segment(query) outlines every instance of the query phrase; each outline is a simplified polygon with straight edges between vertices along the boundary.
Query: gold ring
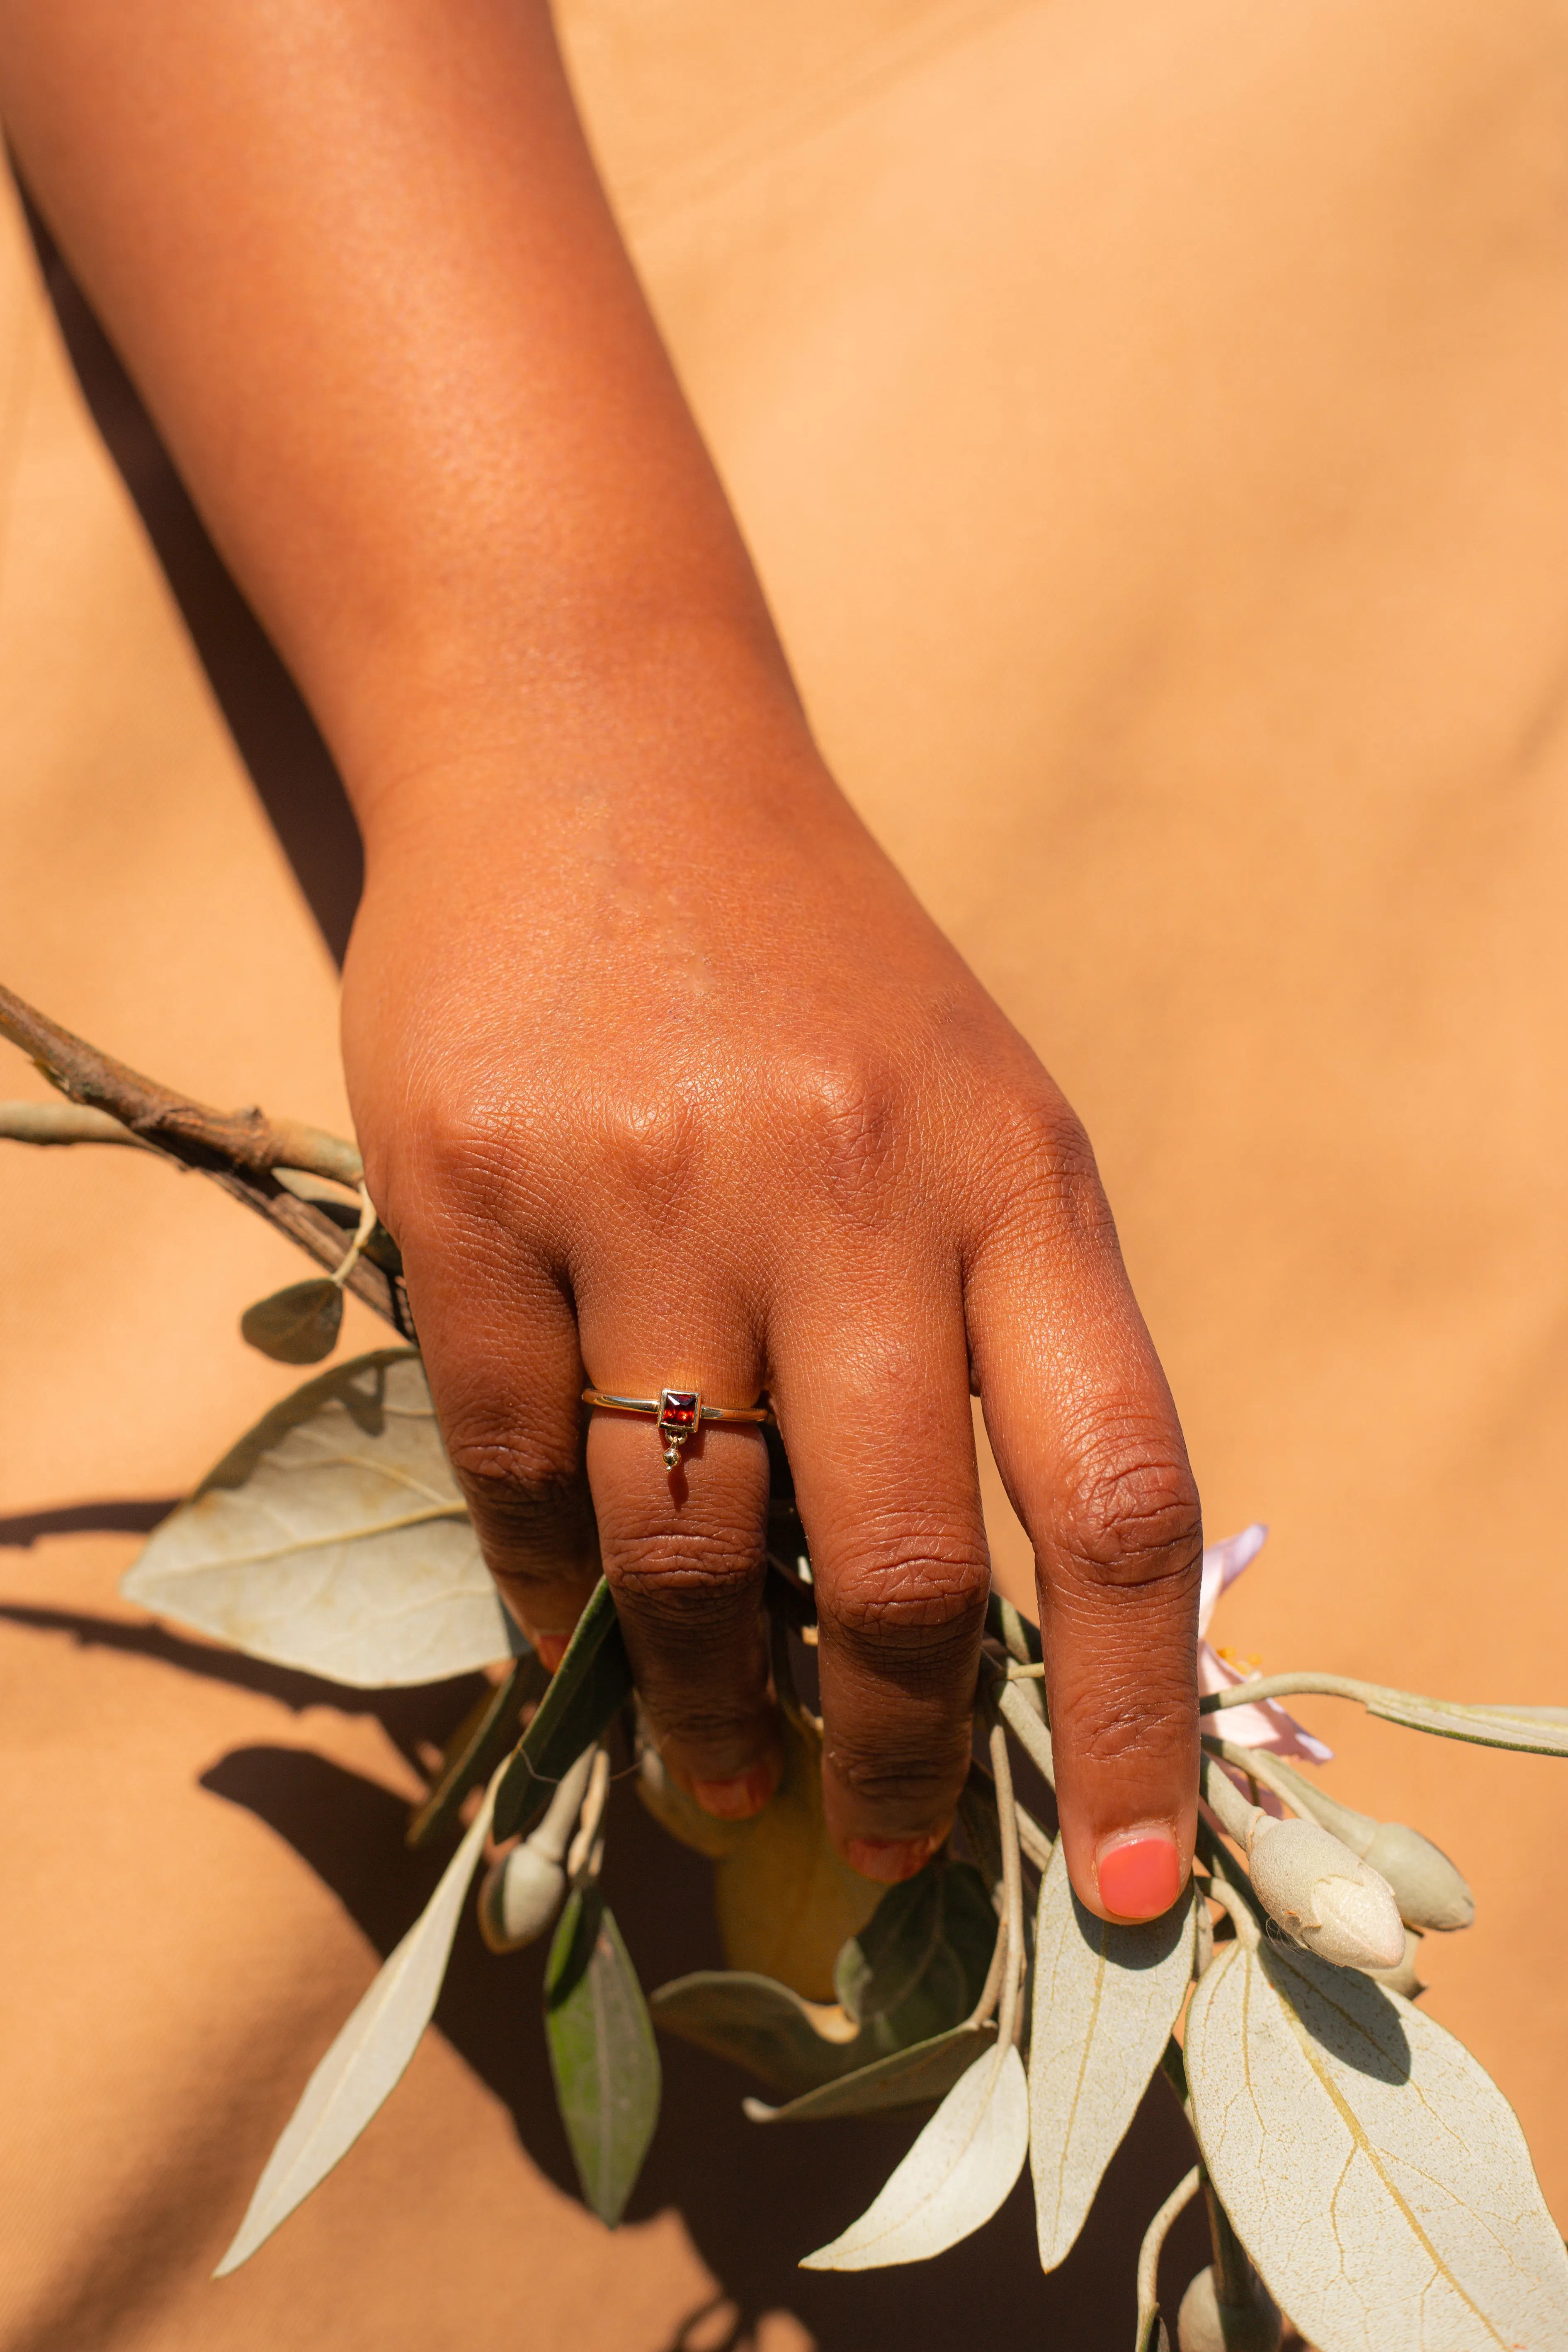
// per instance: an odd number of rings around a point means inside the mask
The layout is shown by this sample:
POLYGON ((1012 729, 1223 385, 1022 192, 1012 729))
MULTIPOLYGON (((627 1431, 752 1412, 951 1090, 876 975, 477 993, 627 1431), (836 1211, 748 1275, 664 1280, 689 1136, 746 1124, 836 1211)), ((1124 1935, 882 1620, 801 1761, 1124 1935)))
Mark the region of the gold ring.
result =
POLYGON ((658 1398, 632 1398, 588 1387, 582 1391, 583 1402, 591 1406, 654 1418, 664 1444, 665 1465, 672 1470, 679 1464, 680 1451, 703 1423, 767 1423, 775 1418, 767 1404, 731 1407, 705 1404, 699 1391, 664 1388, 658 1398))

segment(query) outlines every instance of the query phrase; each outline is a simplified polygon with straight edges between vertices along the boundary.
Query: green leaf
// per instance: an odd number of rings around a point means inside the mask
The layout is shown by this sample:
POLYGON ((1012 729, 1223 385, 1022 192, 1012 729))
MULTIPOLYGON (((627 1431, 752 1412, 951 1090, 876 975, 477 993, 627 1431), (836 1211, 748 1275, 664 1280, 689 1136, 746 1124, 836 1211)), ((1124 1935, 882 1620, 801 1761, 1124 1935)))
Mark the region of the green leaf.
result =
POLYGON ((543 1811, 559 1782, 581 1753, 598 1739, 632 1689, 631 1669, 609 1588, 602 1578, 583 1612, 563 1657, 528 1729, 507 1767, 498 1788, 495 1831, 499 1841, 527 1831, 543 1811))
POLYGON ((863 2061, 868 2039, 839 2007, 812 2003, 774 1979, 747 1971, 703 1970, 673 1980, 652 1992, 649 2006, 656 2026, 748 2070, 774 2090, 791 2097, 830 2080, 863 2061))
POLYGON ((549 1676, 537 1656, 519 1661, 500 1684, 480 1697, 448 1741, 438 1771, 426 1798, 412 1814, 405 1841, 413 1849, 424 1848, 458 1831, 462 1802, 472 1789, 489 1778, 516 1735, 522 1708, 542 1696, 549 1676))
MULTIPOLYGON (((742 2102, 747 2116, 758 2123, 808 2121, 845 2116, 890 2112, 923 2105, 942 2098, 982 2053, 994 2046, 995 2024, 978 2026, 965 2024, 844 2073, 777 2108, 751 2097, 742 2102)), ((851 2056, 876 2042, 880 2028, 867 2028, 851 2049, 851 2056)))
POLYGON ((660 2067, 647 2009, 616 1922, 594 1881, 571 1895, 551 1948, 545 1980, 545 2027, 558 2099, 587 2204, 609 2228, 616 2225, 637 2178, 657 2123, 660 2096, 660 2067))
POLYGON ((959 2078, 867 2212, 831 2243, 804 2259, 800 2267, 819 2270, 860 2270, 931 2258, 983 2227, 1005 2202, 1022 2169, 1028 2146, 1028 2095, 1017 2050, 1010 2045, 978 2057, 959 2078))
POLYGON ((497 1595, 447 1458, 422 1367, 415 1350, 392 1349, 360 1356, 318 1377, 266 1414, 154 1533, 121 1584, 127 1599, 255 1656, 361 1687, 416 1685, 473 1671, 525 1647, 497 1595))
POLYGON ((419 1919, 394 1951, 309 2080, 304 2094, 268 2160, 240 2226, 214 2274, 224 2277, 245 2262, 342 2159, 394 2089, 412 2058, 437 2003, 466 1895, 489 1833, 493 1805, 488 1795, 419 1919))
POLYGON ((1162 1918, 1143 1926, 1110 1926, 1086 1911, 1072 1889, 1062 1840, 1058 1841, 1040 1885, 1036 1932, 1033 2021, 1029 2065, 1031 2152, 1041 2265, 1048 2273, 1064 2260, 1082 2229, 1107 2166, 1128 2131, 1180 2011, 1192 1974, 1195 1934, 1194 1900, 1191 1890, 1162 1918))
POLYGON ((275 1360, 298 1366, 319 1362, 331 1353, 340 1335, 343 1313, 342 1287, 329 1279, 320 1278, 294 1284, 250 1306, 240 1318, 241 1335, 249 1345, 275 1360))
POLYGON ((834 1983, 844 2009, 859 2022, 887 2020, 899 2047, 927 2039, 959 2024, 978 2000, 1000 1926, 982 1876, 970 1865, 939 1857, 910 1879, 889 1890, 867 1925, 840 1949, 834 1983))
POLYGON ((832 2002, 834 1965, 846 1939, 858 1933, 876 1909, 881 1892, 838 1856, 826 1828, 822 1795, 822 1741, 820 1727, 809 1714, 786 1708, 781 1721, 784 1774, 768 1805, 746 1822, 731 1824, 728 1848, 715 1863, 714 1906, 725 1957, 731 1967, 777 1979, 813 2001, 832 2002))
POLYGON ((844 2009, 858 2022, 865 2022, 899 2005, 917 1986, 937 1950, 942 1927, 942 1861, 938 1859, 884 1895, 868 1924, 842 1947, 835 1969, 835 1987, 844 2009))
POLYGON ((1340 1969, 1298 1948, 1238 1942, 1225 1948, 1198 1982, 1184 2043, 1194 2126, 1213 2184, 1271 2294, 1308 2339, 1327 2348, 1376 2347, 1376 2352, 1428 2352, 1431 2347, 1542 2347, 1568 2343, 1568 2257, 1541 2194, 1520 2126, 1501 2094, 1467 2051, 1429 2017, 1354 1969, 1340 1969))

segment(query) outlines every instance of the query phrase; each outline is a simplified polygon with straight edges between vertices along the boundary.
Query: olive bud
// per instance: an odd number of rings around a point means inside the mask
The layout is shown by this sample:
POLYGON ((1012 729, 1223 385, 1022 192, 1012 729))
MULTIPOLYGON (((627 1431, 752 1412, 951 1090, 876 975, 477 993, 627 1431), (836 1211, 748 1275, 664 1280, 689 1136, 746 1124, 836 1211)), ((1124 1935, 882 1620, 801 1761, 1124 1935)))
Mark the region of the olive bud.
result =
POLYGON ((1283 2332, 1282 2316, 1254 2273, 1254 2299, 1242 2306, 1219 2304, 1211 2265, 1195 2275, 1185 2291, 1177 2315, 1178 2352, 1279 2352, 1283 2332))
POLYGON ((1444 1853, 1422 1834, 1400 1822, 1380 1822, 1342 1803, 1309 1781, 1288 1764, 1271 1759, 1275 1780, 1283 1780, 1289 1801, 1343 1842, 1389 1883, 1405 1925, 1419 1931, 1452 1931, 1471 1926, 1475 1914, 1474 1898, 1461 1874, 1444 1853))
POLYGON ((1363 1969, 1396 1967, 1405 1955, 1405 1931, 1392 1891, 1378 1873, 1327 1831, 1304 1820, 1281 1820, 1260 1812, 1252 1825, 1247 1853, 1254 1889, 1269 1915, 1306 1948, 1334 1964, 1363 1969))
POLYGON ((1463 1876, 1445 1853, 1418 1832, 1400 1822, 1381 1822, 1363 1853, 1363 1859, 1386 1880, 1393 1890, 1403 1919, 1408 1927, 1422 1930, 1452 1931, 1470 1927, 1475 1917, 1474 1898, 1463 1876))
POLYGON ((478 1908, 479 1922, 485 1943, 493 1953, 507 1953, 521 1949, 546 1931, 559 1911, 566 1891, 566 1875, 562 1864, 524 1841, 491 1867, 481 1885, 478 1908))

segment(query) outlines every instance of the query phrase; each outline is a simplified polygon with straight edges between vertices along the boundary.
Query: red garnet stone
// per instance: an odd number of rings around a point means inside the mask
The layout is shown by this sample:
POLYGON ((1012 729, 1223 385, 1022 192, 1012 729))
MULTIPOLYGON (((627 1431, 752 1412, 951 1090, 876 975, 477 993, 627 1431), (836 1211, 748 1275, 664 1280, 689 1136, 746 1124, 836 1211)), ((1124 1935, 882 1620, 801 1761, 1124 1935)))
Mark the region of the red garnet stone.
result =
POLYGON ((684 1439, 693 1435, 700 1423, 701 1405, 700 1392, 667 1389, 662 1390, 658 1426, 660 1432, 670 1437, 684 1439))

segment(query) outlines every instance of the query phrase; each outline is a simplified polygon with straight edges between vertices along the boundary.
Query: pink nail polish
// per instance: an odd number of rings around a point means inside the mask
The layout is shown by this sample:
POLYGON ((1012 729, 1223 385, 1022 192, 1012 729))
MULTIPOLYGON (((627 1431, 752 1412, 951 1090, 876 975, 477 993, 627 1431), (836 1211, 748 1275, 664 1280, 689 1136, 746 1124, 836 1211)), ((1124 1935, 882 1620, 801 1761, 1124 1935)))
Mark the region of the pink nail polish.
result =
POLYGON ((541 1634, 534 1637, 533 1647, 541 1661, 552 1675, 558 1668, 569 1644, 570 1636, 541 1634))
POLYGON ((1107 1842, 1097 1856, 1097 1877, 1100 1899, 1107 1911, 1127 1921, 1150 1921, 1169 1910, 1180 1895, 1184 1881, 1179 1854, 1173 1839, 1164 1831, 1138 1831, 1107 1842))
POLYGON ((691 1793, 695 1801, 706 1813, 722 1820, 743 1821, 760 1812, 773 1796, 781 1774, 781 1760, 775 1758, 761 1763, 742 1775, 723 1780, 692 1781, 691 1793))
POLYGON ((913 1875, 927 1862, 942 1842, 941 1836, 930 1835, 909 1840, 894 1841, 862 1839, 849 1842, 845 1855, 855 1872, 879 1884, 895 1885, 913 1875))

